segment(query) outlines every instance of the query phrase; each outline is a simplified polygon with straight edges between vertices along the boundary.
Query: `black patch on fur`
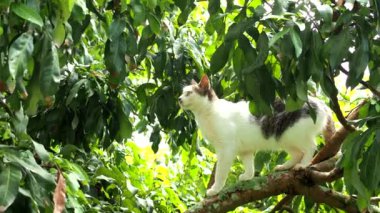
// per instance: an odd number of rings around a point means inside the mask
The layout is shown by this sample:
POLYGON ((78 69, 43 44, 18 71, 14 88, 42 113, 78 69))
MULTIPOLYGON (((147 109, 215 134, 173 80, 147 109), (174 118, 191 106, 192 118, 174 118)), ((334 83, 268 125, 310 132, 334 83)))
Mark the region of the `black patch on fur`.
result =
POLYGON ((275 113, 275 115, 271 116, 267 116, 267 115, 256 118, 256 122, 260 125, 263 134, 266 139, 273 136, 278 140, 284 132, 289 128, 293 126, 299 119, 305 117, 310 116, 310 110, 317 110, 318 105, 314 102, 309 100, 309 106, 306 102, 301 109, 295 111, 289 112, 285 112, 285 104, 280 100, 276 100, 273 105, 275 113), (313 108, 314 109, 310 109, 310 107, 313 108))

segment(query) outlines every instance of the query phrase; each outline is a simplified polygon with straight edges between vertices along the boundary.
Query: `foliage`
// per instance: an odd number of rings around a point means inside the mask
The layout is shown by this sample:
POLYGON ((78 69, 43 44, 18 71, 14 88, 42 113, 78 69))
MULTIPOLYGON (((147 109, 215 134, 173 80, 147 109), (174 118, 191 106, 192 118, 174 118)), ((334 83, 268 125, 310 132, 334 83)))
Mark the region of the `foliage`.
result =
MULTIPOLYGON (((344 156, 339 165, 344 169, 344 187, 341 180, 331 186, 336 190, 358 195, 358 205, 362 208, 368 206, 370 197, 379 195, 380 179, 377 175, 379 158, 380 128, 379 118, 380 104, 375 97, 362 109, 358 120, 348 123, 344 120, 342 109, 351 108, 362 98, 359 83, 376 94, 380 86, 379 56, 380 6, 379 1, 343 1, 333 2, 237 0, 218 1, 168 0, 99 0, 95 1, 73 0, 38 1, 34 0, 2 0, 0 4, 0 134, 2 144, 0 148, 0 209, 15 212, 25 209, 36 211, 53 211, 54 175, 62 169, 67 185, 66 209, 80 212, 117 211, 147 212, 152 210, 160 212, 182 211, 202 198, 211 160, 209 153, 199 157, 198 134, 192 116, 181 111, 176 101, 184 84, 199 78, 204 72, 210 75, 217 95, 235 101, 244 98, 250 100, 250 109, 253 114, 272 114, 272 101, 277 97, 285 100, 287 110, 295 110, 307 101, 308 92, 323 94, 343 126, 354 125, 360 130, 348 137, 343 148, 344 156), (160 143, 165 142, 170 146, 171 155, 160 159, 147 150, 137 147, 132 135, 147 134, 153 151, 159 153, 160 143), (337 86, 343 74, 347 75, 346 89, 337 86)), ((268 159, 284 159, 284 153, 270 155, 265 152, 257 157, 258 171, 266 175, 276 162, 268 159)), ((299 197, 292 202, 293 209, 309 209, 313 207, 328 211, 329 207, 320 207, 305 198, 299 197)), ((274 205, 278 199, 273 197, 252 206, 263 210, 274 205)), ((233 172, 242 170, 238 165, 233 172)))

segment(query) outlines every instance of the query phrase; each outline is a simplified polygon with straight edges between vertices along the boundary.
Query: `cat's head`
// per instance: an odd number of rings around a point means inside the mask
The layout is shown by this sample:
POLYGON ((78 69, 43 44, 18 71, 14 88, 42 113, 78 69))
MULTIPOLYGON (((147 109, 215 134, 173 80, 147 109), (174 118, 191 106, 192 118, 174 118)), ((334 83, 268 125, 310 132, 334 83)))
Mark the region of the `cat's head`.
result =
POLYGON ((179 98, 179 102, 180 106, 184 109, 195 111, 200 108, 207 107, 207 104, 211 104, 210 103, 218 98, 215 93, 211 87, 209 79, 207 75, 204 75, 199 83, 193 80, 191 84, 183 88, 183 92, 179 98))

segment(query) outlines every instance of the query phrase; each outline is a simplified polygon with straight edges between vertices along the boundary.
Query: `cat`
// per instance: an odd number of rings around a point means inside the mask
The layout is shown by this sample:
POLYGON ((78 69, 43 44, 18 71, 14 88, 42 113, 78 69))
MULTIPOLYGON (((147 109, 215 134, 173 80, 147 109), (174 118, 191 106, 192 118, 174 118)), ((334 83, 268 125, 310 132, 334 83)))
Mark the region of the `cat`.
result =
POLYGON ((308 102, 301 109, 291 112, 286 112, 284 104, 280 101, 276 101, 273 105, 274 111, 277 113, 273 116, 264 116, 256 117, 251 114, 247 102, 243 101, 236 103, 230 102, 223 99, 219 99, 211 87, 208 76, 204 75, 199 83, 192 81, 191 85, 185 86, 178 100, 182 109, 189 110, 193 113, 198 126, 206 140, 210 142, 215 149, 217 157, 217 161, 214 184, 207 191, 207 196, 213 196, 219 193, 224 186, 230 169, 237 154, 244 165, 245 172, 238 177, 240 181, 248 180, 254 178, 254 155, 256 151, 263 150, 284 150, 290 155, 291 159, 281 165, 276 165, 275 170, 285 170, 293 168, 297 168, 306 167, 311 161, 316 148, 315 137, 322 131, 325 137, 331 137, 332 132, 334 131, 331 118, 331 111, 323 102, 315 98, 309 97, 308 102), (310 115, 310 105, 313 109, 316 116, 315 123, 310 115))

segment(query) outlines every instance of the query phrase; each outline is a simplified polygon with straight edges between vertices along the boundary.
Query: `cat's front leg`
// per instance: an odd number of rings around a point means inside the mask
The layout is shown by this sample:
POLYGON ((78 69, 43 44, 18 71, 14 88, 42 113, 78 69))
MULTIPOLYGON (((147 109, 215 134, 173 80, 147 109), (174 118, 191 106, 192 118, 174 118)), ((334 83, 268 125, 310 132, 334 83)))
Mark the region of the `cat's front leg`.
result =
POLYGON ((215 181, 211 188, 207 190, 207 196, 213 196, 219 193, 224 186, 234 159, 236 155, 233 151, 225 149, 225 150, 218 152, 217 150, 217 162, 215 176, 215 181))

